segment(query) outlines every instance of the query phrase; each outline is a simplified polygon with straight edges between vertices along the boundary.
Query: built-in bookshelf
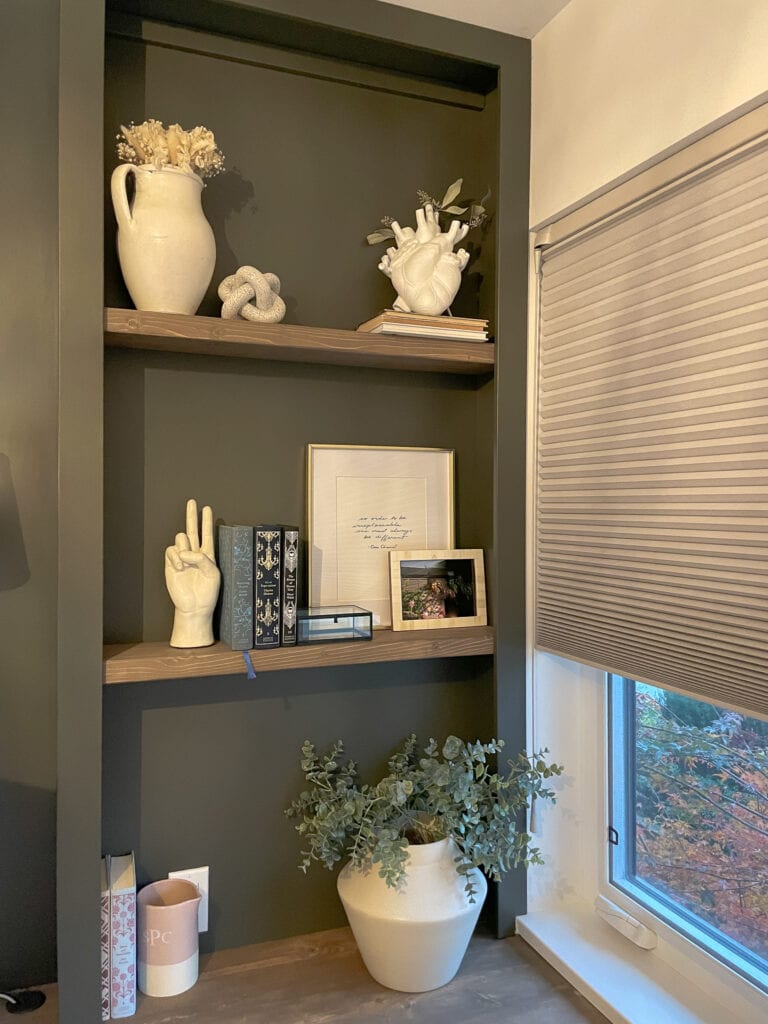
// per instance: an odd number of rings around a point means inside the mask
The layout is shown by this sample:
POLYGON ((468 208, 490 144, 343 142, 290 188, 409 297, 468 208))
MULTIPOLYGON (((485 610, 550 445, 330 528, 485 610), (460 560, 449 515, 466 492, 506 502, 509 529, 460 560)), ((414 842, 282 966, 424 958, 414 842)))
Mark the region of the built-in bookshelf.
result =
MULTIPOLYGON (((293 790, 300 739, 344 736, 362 762, 382 760, 407 733, 503 737, 514 750, 524 741, 524 491, 529 90, 529 42, 370 0, 341 5, 335 0, 208 0, 181 5, 159 0, 85 0, 62 6, 62 24, 50 38, 59 59, 59 200, 50 232, 60 238, 58 399, 49 419, 59 427, 58 704, 58 962, 62 1024, 91 1024, 98 1010, 98 873, 100 852, 135 849, 141 883, 193 862, 211 865, 216 914, 200 948, 205 955, 342 924, 332 876, 309 879, 300 894, 293 887, 296 842, 281 813, 293 790), (181 652, 167 645, 171 611, 162 576, 162 552, 181 528, 186 498, 212 504, 219 521, 305 523, 307 443, 450 447, 456 451, 456 541, 485 551, 491 626, 408 632, 376 630, 373 640, 249 652, 249 659, 223 645, 181 652), (151 117, 211 127, 227 158, 228 172, 207 186, 202 205, 214 232, 219 260, 211 287, 196 316, 135 311, 120 278, 109 190, 118 125, 151 117), (416 188, 443 189, 461 174, 472 197, 492 189, 488 227, 465 244, 475 247, 453 313, 490 320, 495 343, 374 335, 352 329, 393 302, 394 294, 364 236, 387 214, 412 219, 416 188), (288 307, 285 323, 270 325, 220 319, 215 283, 245 262, 279 274, 288 307)), ((515 881, 499 894, 496 931, 510 933, 525 889, 515 881)))
MULTIPOLYGON (((493 342, 475 343, 420 337, 391 337, 344 330, 277 324, 258 324, 213 318, 107 307, 104 312, 105 347, 120 349, 134 349, 193 355, 272 360, 479 376, 493 374, 495 354, 493 342)), ((489 626, 415 633, 376 630, 372 641, 299 646, 247 652, 247 657, 219 642, 208 648, 178 650, 161 641, 104 645, 104 684, 108 685, 159 680, 200 678, 297 669, 487 655, 495 653, 494 628, 489 626)))

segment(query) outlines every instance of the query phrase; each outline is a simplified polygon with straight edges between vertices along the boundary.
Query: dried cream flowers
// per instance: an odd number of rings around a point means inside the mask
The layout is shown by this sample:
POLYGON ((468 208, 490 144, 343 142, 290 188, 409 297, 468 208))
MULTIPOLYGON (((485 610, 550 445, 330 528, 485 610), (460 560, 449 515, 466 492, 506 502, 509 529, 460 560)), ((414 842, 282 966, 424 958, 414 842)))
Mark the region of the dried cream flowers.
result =
POLYGON ((117 150, 118 157, 124 162, 139 164, 152 164, 158 169, 168 165, 196 174, 203 179, 214 176, 223 170, 224 157, 216 145, 213 133, 205 127, 199 126, 187 132, 176 123, 164 129, 162 121, 150 119, 138 125, 131 122, 128 127, 121 125, 121 133, 116 136, 118 141, 117 150))

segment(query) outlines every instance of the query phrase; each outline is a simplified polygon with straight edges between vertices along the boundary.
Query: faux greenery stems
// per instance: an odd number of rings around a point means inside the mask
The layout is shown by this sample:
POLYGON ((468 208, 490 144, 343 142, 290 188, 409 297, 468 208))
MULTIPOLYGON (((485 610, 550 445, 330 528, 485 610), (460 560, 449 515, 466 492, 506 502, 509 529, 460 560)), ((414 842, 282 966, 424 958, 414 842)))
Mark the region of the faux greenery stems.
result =
POLYGON ((505 744, 500 740, 470 743, 449 735, 441 749, 433 738, 419 755, 417 738, 412 733, 388 762, 388 773, 376 783, 359 785, 356 762, 344 759, 344 743, 339 739, 326 753, 319 754, 308 739, 302 746, 301 768, 309 785, 285 812, 306 844, 299 867, 306 872, 314 861, 331 870, 345 856, 360 870, 374 863, 389 887, 396 887, 404 877, 409 844, 429 843, 449 836, 456 845, 456 870, 464 879, 469 901, 474 902, 475 890, 471 868, 481 868, 496 881, 514 865, 542 863, 539 849, 531 845, 532 835, 517 829, 517 815, 534 798, 555 801, 555 793, 545 785, 547 780, 562 773, 562 766, 545 762, 546 749, 531 757, 524 752, 500 771, 492 765, 505 744))
MULTIPOLYGON (((466 223, 470 229, 481 226, 487 219, 485 204, 490 196, 490 188, 480 201, 470 201, 464 206, 454 205, 458 202, 464 179, 460 178, 448 187, 441 201, 421 189, 417 189, 417 197, 421 207, 431 206, 436 212, 439 224, 443 229, 453 220, 458 220, 462 223, 466 223)), ((366 235, 367 244, 374 245, 396 238, 391 226, 394 220, 391 216, 384 216, 380 222, 385 226, 366 235)))

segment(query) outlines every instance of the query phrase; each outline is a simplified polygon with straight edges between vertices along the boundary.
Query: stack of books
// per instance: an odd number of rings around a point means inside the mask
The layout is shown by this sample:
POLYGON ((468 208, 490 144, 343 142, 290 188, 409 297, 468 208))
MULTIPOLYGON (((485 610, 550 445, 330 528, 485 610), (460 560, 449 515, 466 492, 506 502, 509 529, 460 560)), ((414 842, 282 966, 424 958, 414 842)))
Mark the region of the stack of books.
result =
POLYGON ((132 1016, 136 1009, 136 879, 134 855, 132 853, 122 856, 106 856, 101 863, 101 983, 102 1021, 132 1016))
POLYGON ((488 340, 488 321, 483 319, 465 318, 444 315, 434 316, 400 312, 392 309, 387 309, 375 317, 359 325, 357 330, 362 332, 388 334, 404 336, 430 337, 477 342, 484 342, 488 340))
POLYGON ((296 645, 296 619, 298 586, 299 532, 297 528, 283 525, 253 526, 219 526, 218 539, 218 562, 222 577, 219 625, 220 639, 234 651, 296 645))

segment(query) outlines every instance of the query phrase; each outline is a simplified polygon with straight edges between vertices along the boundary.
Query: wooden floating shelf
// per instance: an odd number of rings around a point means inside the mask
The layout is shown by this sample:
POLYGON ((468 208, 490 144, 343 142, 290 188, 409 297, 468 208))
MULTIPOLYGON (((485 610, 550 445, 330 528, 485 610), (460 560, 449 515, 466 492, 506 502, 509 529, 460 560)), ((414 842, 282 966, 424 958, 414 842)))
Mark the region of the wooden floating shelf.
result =
MULTIPOLYGON (((380 1024, 395 1021, 422 1020, 481 1021, 485 1024, 541 1019, 541 1009, 556 997, 562 1000, 562 1012, 547 1015, 547 1021, 597 1021, 597 1017, 572 1008, 561 979, 518 937, 499 940, 480 924, 472 937, 460 971, 450 985, 415 996, 382 987, 367 973, 349 928, 339 928, 200 955, 200 978, 194 987, 175 997, 153 999, 138 992, 136 1012, 129 1024, 231 1024, 305 1024, 310 1021, 380 1024)), ((47 1002, 30 1020, 37 1024, 58 1024, 58 987, 44 986, 47 1002)), ((304 882, 297 872, 296 887, 304 882)))
MULTIPOLYGON (((289 647, 249 652, 255 673, 295 669, 482 655, 493 654, 495 649, 495 632, 493 626, 479 627, 459 627, 432 631, 396 632, 389 630, 376 630, 372 641, 339 642, 289 647)), ((106 645, 104 649, 104 681, 107 685, 147 681, 247 674, 243 652, 234 652, 226 645, 217 643, 210 647, 190 650, 177 650, 162 642, 106 645)))
POLYGON ((267 325, 209 317, 107 308, 104 316, 105 344, 110 347, 141 349, 170 352, 342 365, 469 375, 490 375, 494 372, 495 347, 493 343, 466 342, 422 337, 404 337, 335 329, 279 324, 267 325))

